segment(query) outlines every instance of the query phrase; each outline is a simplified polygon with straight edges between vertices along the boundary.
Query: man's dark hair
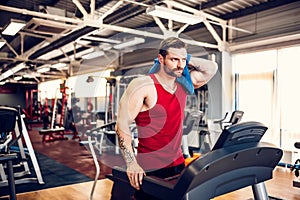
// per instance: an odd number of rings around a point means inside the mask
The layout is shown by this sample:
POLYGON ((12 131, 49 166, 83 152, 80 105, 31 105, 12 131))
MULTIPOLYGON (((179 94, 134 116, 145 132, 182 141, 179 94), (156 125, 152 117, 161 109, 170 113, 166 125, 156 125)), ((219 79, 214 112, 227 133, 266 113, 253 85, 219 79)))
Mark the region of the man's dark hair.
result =
POLYGON ((165 58, 168 52, 166 51, 170 48, 186 48, 186 44, 178 38, 174 37, 169 37, 171 38, 168 38, 164 40, 160 43, 159 50, 159 54, 160 54, 165 58))

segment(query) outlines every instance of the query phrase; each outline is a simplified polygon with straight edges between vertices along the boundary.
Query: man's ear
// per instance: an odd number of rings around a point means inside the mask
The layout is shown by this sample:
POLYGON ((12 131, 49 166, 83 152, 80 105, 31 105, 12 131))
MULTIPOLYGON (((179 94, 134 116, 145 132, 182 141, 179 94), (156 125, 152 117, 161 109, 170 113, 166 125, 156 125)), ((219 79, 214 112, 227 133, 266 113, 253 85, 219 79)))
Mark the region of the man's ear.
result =
POLYGON ((163 57, 161 54, 158 54, 158 59, 159 63, 163 63, 164 58, 163 57))

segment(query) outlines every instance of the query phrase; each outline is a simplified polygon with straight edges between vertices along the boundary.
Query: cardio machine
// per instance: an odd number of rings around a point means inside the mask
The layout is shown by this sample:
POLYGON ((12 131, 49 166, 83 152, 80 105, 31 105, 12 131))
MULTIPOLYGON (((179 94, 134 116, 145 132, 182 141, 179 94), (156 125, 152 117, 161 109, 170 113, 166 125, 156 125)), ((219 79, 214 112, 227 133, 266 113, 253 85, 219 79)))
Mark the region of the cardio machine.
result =
MULTIPOLYGON (((298 178, 300 175, 300 157, 299 160, 298 158, 293 166, 292 165, 291 171, 294 171, 296 177, 298 178)), ((296 187, 300 188, 300 181, 298 180, 293 180, 293 186, 296 187)), ((300 149, 300 142, 295 142, 294 144, 295 148, 300 149)))
MULTIPOLYGON (((212 120, 212 123, 218 125, 221 131, 220 132, 224 130, 224 128, 225 128, 238 123, 241 121, 244 114, 244 111, 236 110, 232 112, 232 113, 229 120, 227 122, 226 120, 228 115, 228 111, 222 119, 218 119, 212 120)), ((212 138, 211 137, 211 133, 207 125, 206 127, 201 129, 199 133, 199 137, 200 139, 199 144, 200 144, 198 149, 201 149, 202 152, 206 152, 211 150, 213 146, 212 138), (208 142, 207 143, 203 142, 205 141, 205 137, 207 137, 208 142)))
MULTIPOLYGON (((150 195, 155 199, 170 200, 185 200, 189 199, 194 200, 199 199, 204 200, 208 200, 220 195, 228 193, 248 186, 252 186, 253 194, 255 200, 267 200, 268 196, 264 182, 272 178, 272 172, 280 160, 283 154, 282 150, 269 143, 259 142, 267 129, 262 123, 256 122, 245 122, 233 125, 224 129, 211 151, 190 163, 177 177, 172 177, 165 179, 149 176, 144 177, 141 187, 144 192, 150 195)), ((125 199, 130 199, 134 192, 130 184, 124 168, 117 166, 112 169, 112 174, 106 176, 114 182, 114 186, 112 192, 112 200, 125 199)))
POLYGON ((236 111, 233 111, 229 120, 230 121, 225 121, 227 117, 228 113, 227 111, 223 119, 219 120, 214 120, 213 123, 215 123, 219 124, 219 125, 222 131, 225 127, 235 124, 236 124, 240 122, 243 116, 244 112, 239 110, 234 110, 236 111))
POLYGON ((41 173, 37 159, 24 122, 23 117, 20 113, 20 108, 17 108, 5 106, 0 106, 0 187, 2 191, 2 187, 8 186, 9 191, 10 199, 16 199, 16 195, 15 184, 34 183, 44 184, 43 178, 41 173))

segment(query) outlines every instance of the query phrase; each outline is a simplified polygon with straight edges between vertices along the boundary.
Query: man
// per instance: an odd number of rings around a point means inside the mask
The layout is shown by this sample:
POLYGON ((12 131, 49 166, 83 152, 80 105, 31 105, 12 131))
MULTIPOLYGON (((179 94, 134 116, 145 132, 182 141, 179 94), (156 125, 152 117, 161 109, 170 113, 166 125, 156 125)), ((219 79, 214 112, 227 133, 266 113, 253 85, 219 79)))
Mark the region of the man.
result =
POLYGON ((180 173, 184 167, 184 158, 181 150, 182 128, 182 124, 184 117, 184 111, 187 94, 182 84, 178 81, 182 76, 186 66, 190 69, 189 74, 184 74, 189 76, 190 80, 195 88, 199 88, 205 84, 213 77, 217 70, 217 64, 211 61, 199 58, 192 58, 188 61, 188 56, 186 48, 186 44, 177 38, 171 37, 162 41, 159 48, 158 61, 160 66, 157 72, 143 77, 139 77, 131 81, 120 101, 116 127, 120 148, 127 166, 127 173, 131 186, 138 191, 142 182, 143 176, 148 175, 153 175, 162 178, 173 176, 180 173), (135 120, 138 131, 138 140, 137 157, 135 157, 132 147, 132 136, 129 126, 135 120))

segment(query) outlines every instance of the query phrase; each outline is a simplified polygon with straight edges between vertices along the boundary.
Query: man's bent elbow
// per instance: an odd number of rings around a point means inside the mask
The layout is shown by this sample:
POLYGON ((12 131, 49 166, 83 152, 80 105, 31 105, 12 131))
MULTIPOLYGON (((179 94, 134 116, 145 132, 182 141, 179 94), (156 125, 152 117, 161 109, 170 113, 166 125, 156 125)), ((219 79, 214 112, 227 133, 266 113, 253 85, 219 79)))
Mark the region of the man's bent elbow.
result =
POLYGON ((212 63, 211 71, 212 77, 217 73, 218 69, 218 64, 215 62, 212 63))

